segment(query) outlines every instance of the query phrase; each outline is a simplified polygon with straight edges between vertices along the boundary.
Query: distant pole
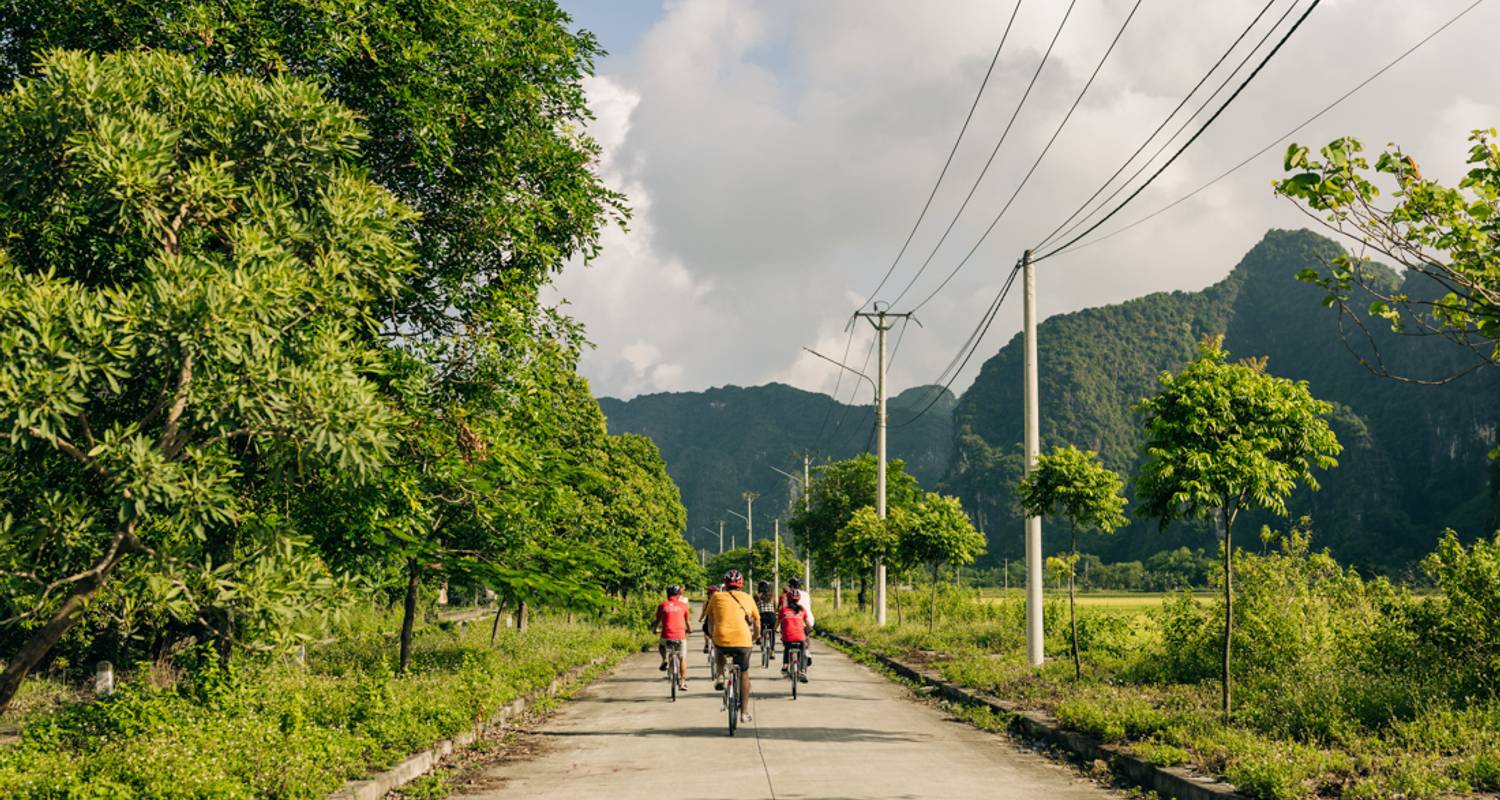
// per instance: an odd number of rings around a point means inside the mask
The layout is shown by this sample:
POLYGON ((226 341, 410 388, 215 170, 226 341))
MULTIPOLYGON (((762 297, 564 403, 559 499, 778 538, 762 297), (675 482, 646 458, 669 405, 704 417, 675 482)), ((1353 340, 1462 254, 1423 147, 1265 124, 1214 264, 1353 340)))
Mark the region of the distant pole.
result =
POLYGON ((724 520, 720 520, 719 523, 718 537, 719 541, 719 552, 721 555, 724 551, 724 520))
POLYGON ((1008 595, 1009 583, 1008 577, 1009 579, 1008 566, 1009 560, 1007 557, 1004 561, 1003 581, 1004 579, 1004 590, 1008 595))
MULTIPOLYGON (((1030 250, 1026 250, 1022 259, 1024 295, 1023 309, 1024 351, 1024 441, 1025 473, 1029 475, 1040 453, 1038 367, 1035 298, 1035 275, 1030 250)), ((1041 666, 1044 660, 1042 530, 1040 517, 1031 516, 1025 519, 1025 550, 1027 565, 1027 584, 1026 620, 1028 661, 1031 666, 1041 666)))
POLYGON ((746 513, 745 517, 747 528, 747 583, 753 582, 753 503, 758 495, 753 492, 746 492, 742 495, 746 502, 746 513))
MULTIPOLYGON (((803 479, 802 488, 805 514, 810 513, 810 460, 808 452, 804 450, 803 467, 803 479)), ((803 587, 810 594, 813 588, 812 577, 812 553, 808 542, 803 542, 804 561, 803 587)))

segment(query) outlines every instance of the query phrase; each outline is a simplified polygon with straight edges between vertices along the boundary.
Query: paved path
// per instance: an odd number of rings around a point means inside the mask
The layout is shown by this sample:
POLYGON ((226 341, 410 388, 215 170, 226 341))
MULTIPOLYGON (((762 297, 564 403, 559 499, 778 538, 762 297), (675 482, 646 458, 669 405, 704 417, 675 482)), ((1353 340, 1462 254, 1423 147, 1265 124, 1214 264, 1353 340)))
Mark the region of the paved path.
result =
POLYGON ((913 800, 917 798, 954 798, 1078 800, 1121 797, 1079 777, 1073 770, 1021 749, 1005 739, 948 719, 937 709, 911 700, 904 689, 821 643, 814 643, 811 679, 794 702, 777 669, 761 670, 758 653, 753 663, 754 722, 730 739, 717 693, 713 691, 697 634, 690 649, 690 691, 671 704, 655 653, 635 656, 571 701, 540 731, 547 744, 534 759, 493 767, 486 775, 492 788, 468 797, 495 800, 666 800, 718 798, 800 800, 913 800))

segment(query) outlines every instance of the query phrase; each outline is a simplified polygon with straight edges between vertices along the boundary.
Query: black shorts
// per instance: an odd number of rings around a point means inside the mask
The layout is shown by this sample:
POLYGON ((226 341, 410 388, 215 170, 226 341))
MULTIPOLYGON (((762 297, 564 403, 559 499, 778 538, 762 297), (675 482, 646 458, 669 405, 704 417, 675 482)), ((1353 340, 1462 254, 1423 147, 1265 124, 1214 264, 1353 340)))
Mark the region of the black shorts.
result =
POLYGON ((776 623, 776 617, 774 612, 762 611, 760 615, 761 626, 763 630, 770 628, 773 629, 776 623))
POLYGON ((735 665, 742 671, 748 671, 750 668, 751 647, 717 647, 718 652, 724 655, 727 660, 732 660, 735 665))

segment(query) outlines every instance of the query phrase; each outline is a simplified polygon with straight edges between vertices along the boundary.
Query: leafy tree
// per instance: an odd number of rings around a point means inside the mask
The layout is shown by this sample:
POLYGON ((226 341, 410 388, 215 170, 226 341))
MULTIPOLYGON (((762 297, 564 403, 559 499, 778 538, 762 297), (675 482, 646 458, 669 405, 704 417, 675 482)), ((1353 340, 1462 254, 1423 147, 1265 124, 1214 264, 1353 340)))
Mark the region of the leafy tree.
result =
POLYGON ((949 565, 960 566, 973 563, 985 549, 984 537, 973 527, 957 498, 928 492, 921 501, 913 506, 898 508, 891 516, 891 523, 898 533, 901 564, 923 565, 930 571, 931 593, 929 613, 929 633, 935 629, 938 584, 942 567, 949 565))
POLYGON ((1057 517, 1067 522, 1070 534, 1070 550, 1065 562, 1068 585, 1072 655, 1075 668, 1075 679, 1082 679, 1076 615, 1075 576, 1078 557, 1077 534, 1080 529, 1112 533, 1127 523, 1123 510, 1127 502, 1122 494, 1123 482, 1119 475, 1102 465, 1096 452, 1085 451, 1067 444, 1039 457, 1033 469, 1020 482, 1017 489, 1019 504, 1028 515, 1057 517))
POLYGON ((216 583, 232 590, 236 574, 266 553, 294 554, 256 494, 239 490, 241 477, 252 473, 271 482, 310 463, 355 474, 373 472, 391 455, 393 412, 369 377, 382 361, 369 343, 379 309, 394 297, 412 264, 405 240, 412 213, 365 178, 353 164, 363 135, 352 114, 303 81, 208 77, 181 56, 135 53, 104 57, 56 52, 0 99, 0 268, 0 423, 9 476, 0 491, 4 512, 0 554, 8 608, 29 633, 0 676, 0 709, 123 563, 148 572, 173 614, 191 619, 205 603, 183 576, 210 561, 216 583))
MULTIPOLYGON (((873 574, 878 563, 884 561, 899 570, 900 565, 898 560, 900 543, 899 535, 889 518, 881 520, 873 506, 866 506, 855 511, 847 523, 834 534, 834 550, 836 563, 861 576, 862 586, 866 576, 873 574)), ((864 604, 864 594, 862 590, 861 595, 861 609, 864 604)))
MULTIPOLYGON (((1364 257, 1344 253, 1330 260, 1325 271, 1305 270, 1298 277, 1325 289, 1325 303, 1364 331, 1362 315, 1384 320, 1394 332, 1439 337, 1473 351, 1481 358, 1475 366, 1500 364, 1500 146, 1495 143, 1495 129, 1472 131, 1467 162, 1472 169, 1452 188, 1423 176, 1416 160, 1394 144, 1379 155, 1372 168, 1360 141, 1346 136, 1321 148, 1322 161, 1312 156, 1306 146, 1293 143, 1285 154, 1285 170, 1297 173, 1276 183, 1276 192, 1301 204, 1326 227, 1403 266, 1410 274, 1425 278, 1426 290, 1414 295, 1409 288, 1392 288, 1364 257), (1377 206, 1382 176, 1394 182, 1393 204, 1377 206), (1365 309, 1354 308, 1355 297, 1369 298, 1365 309)), ((1393 377, 1378 348, 1373 348, 1374 363, 1360 359, 1372 372, 1393 377)), ((1372 347, 1376 340, 1364 333, 1372 347)))
MULTIPOLYGON (((814 557, 814 565, 834 577, 860 571, 860 565, 842 560, 848 553, 839 545, 838 534, 861 508, 876 506, 877 463, 873 455, 862 454, 857 457, 816 467, 811 481, 810 494, 806 507, 797 505, 789 524, 797 538, 814 557)), ((905 472, 903 460, 893 459, 887 463, 887 507, 889 511, 914 503, 921 497, 921 490, 914 478, 905 472)))
POLYGON ((572 258, 594 256, 603 225, 624 217, 623 196, 606 188, 592 167, 599 149, 584 131, 589 114, 582 82, 601 50, 591 33, 570 31, 568 18, 552 0, 255 0, 163 0, 147 4, 113 3, 105 10, 91 0, 36 0, 0 5, 0 73, 5 81, 34 72, 38 56, 55 47, 103 52, 154 49, 187 55, 202 72, 260 78, 302 77, 361 115, 370 141, 358 158, 372 179, 418 211, 418 268, 408 276, 413 290, 389 308, 388 331, 428 335, 459 334, 474 323, 536 323, 532 315, 498 318, 484 313, 495 305, 533 310, 542 284, 572 258))
MULTIPOLYGON (((770 580, 775 568, 776 550, 772 541, 764 539, 756 542, 752 551, 742 547, 730 549, 709 559, 704 569, 708 580, 716 582, 730 569, 737 569, 743 574, 749 575, 753 571, 758 580, 770 580)), ((803 565, 783 538, 780 551, 780 566, 783 579, 800 575, 803 565)), ((779 592, 779 587, 772 587, 779 592)))
POLYGON ((1198 357, 1177 374, 1162 373, 1157 393, 1136 405, 1145 426, 1144 460, 1136 479, 1140 512, 1164 523, 1174 519, 1215 517, 1222 533, 1225 608, 1221 684, 1223 714, 1231 713, 1232 560, 1234 523, 1243 509, 1263 509, 1285 516, 1287 498, 1300 482, 1317 489, 1313 468, 1333 468, 1341 448, 1326 419, 1334 407, 1313 397, 1305 384, 1266 374, 1264 359, 1229 364, 1220 336, 1203 340, 1198 357))

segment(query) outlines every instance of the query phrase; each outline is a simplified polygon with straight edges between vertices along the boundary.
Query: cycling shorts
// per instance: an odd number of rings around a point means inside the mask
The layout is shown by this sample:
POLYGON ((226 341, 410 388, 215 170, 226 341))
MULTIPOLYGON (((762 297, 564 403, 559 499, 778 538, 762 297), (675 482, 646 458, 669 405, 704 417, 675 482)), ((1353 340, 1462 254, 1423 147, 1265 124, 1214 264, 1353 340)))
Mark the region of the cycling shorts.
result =
POLYGON ((751 647, 718 647, 717 650, 726 657, 726 660, 731 659, 736 666, 743 671, 748 671, 750 668, 751 647))
POLYGON ((768 629, 774 629, 776 622, 776 617, 775 612, 767 611, 760 611, 760 623, 763 630, 768 629))

